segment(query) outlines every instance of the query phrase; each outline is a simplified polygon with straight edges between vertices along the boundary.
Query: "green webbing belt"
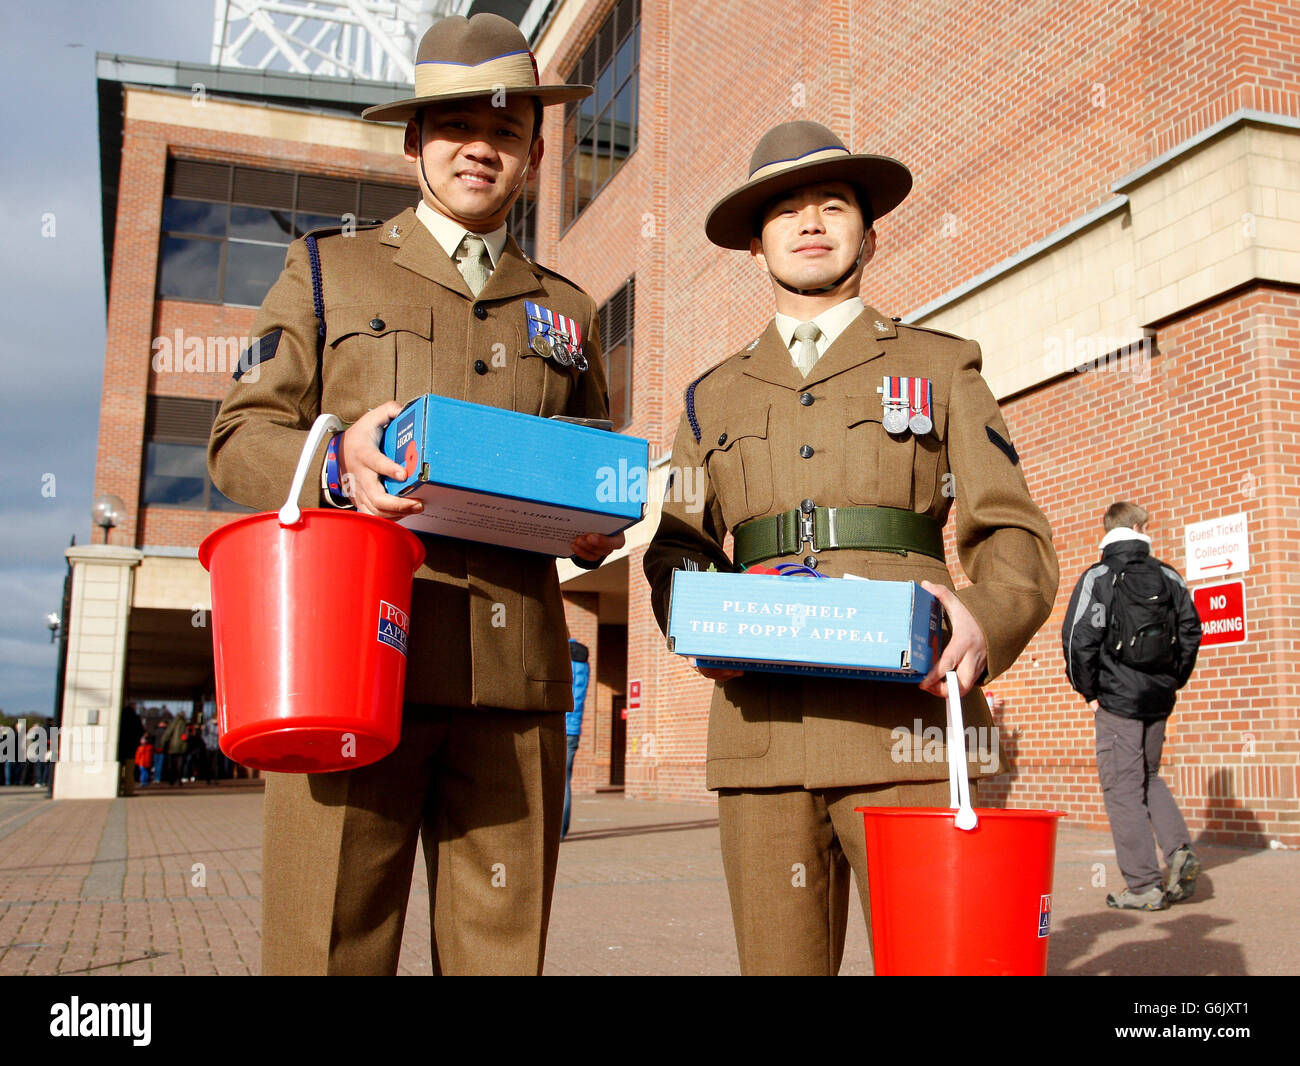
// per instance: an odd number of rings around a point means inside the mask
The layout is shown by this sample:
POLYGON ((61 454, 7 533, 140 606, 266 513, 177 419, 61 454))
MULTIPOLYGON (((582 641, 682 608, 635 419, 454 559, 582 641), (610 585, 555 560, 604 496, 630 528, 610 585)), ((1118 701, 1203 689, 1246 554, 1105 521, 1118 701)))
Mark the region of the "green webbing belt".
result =
POLYGON ((735 560, 743 569, 771 558, 799 553, 806 550, 849 549, 884 551, 898 553, 916 552, 944 561, 942 527, 933 517, 906 510, 876 507, 855 507, 837 508, 811 507, 806 500, 804 507, 771 517, 747 522, 734 530, 735 560))

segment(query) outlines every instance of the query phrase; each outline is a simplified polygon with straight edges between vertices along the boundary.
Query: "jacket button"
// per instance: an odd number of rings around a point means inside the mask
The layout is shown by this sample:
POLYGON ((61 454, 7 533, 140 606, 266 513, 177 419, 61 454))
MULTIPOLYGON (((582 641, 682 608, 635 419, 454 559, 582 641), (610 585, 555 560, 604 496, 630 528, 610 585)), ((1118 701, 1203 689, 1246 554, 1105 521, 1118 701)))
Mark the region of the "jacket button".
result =
POLYGON ((816 569, 818 566, 818 559, 814 556, 806 556, 803 561, 804 565, 812 569, 816 569))
POLYGON ((473 313, 477 319, 482 320, 486 319, 488 313, 486 307, 480 303, 476 303, 473 308, 473 313))
POLYGON ((480 375, 485 375, 488 371, 488 365, 483 360, 479 359, 474 362, 473 367, 476 373, 480 375))
POLYGON ((384 330, 386 326, 385 321, 377 317, 376 317, 369 321, 369 327, 376 332, 384 330))
POLYGON ((724 445, 727 439, 727 435, 725 432, 719 436, 717 444, 720 446, 724 445))
POLYGON ((800 395, 799 400, 800 403, 805 406, 811 406, 814 402, 814 397, 809 393, 805 392, 800 395))
POLYGON ((811 458, 814 454, 814 449, 809 445, 805 444, 800 449, 800 454, 802 458, 807 459, 811 458))

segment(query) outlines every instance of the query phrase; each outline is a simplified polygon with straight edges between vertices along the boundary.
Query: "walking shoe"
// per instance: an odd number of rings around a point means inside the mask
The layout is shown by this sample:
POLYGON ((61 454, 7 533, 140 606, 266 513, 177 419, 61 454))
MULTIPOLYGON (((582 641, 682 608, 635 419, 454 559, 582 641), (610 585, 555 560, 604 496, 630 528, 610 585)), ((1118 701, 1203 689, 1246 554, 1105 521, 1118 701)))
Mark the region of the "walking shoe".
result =
POLYGON ((1195 890, 1195 884, 1200 871, 1199 860, 1187 844, 1176 850, 1169 867, 1166 894, 1169 903, 1184 901, 1191 898, 1195 890))
POLYGON ((1170 904, 1161 885, 1157 884, 1140 893, 1135 893, 1126 888, 1120 895, 1108 894, 1107 899, 1108 907, 1119 909, 1132 909, 1146 911, 1160 911, 1168 908, 1170 904))

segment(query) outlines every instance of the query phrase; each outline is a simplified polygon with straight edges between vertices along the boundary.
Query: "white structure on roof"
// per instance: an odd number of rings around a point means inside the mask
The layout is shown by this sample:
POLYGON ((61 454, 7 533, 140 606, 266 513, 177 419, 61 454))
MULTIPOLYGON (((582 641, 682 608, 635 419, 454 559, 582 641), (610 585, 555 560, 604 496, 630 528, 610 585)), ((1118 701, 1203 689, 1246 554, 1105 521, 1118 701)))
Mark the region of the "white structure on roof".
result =
POLYGON ((279 71, 409 84, 413 82, 413 58, 419 38, 436 19, 461 13, 470 6, 470 0, 214 0, 214 30, 210 64, 217 66, 279 71))

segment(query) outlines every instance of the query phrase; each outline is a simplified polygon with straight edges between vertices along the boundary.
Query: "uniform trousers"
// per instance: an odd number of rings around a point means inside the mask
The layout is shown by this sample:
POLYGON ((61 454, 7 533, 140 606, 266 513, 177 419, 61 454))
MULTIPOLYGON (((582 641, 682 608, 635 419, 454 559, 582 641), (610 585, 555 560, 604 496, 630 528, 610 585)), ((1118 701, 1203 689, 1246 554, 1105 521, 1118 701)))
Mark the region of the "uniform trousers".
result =
POLYGON ((1168 864, 1179 847, 1190 845, 1190 834, 1170 790, 1159 774, 1166 720, 1150 721, 1121 717, 1099 708, 1095 713, 1097 767, 1116 852, 1117 863, 1129 889, 1138 894, 1163 883, 1152 835, 1152 829, 1168 864))
MULTIPOLYGON (((855 807, 949 807, 949 784, 944 782, 912 782, 825 789, 783 788, 719 789, 719 821, 721 845, 742 974, 749 975, 833 976, 838 973, 843 956, 849 905, 849 873, 854 873, 869 934, 871 927, 864 820, 855 807)), ((971 781, 972 801, 977 783, 971 781)))
POLYGON ((421 837, 428 874, 432 965, 435 974, 541 974, 557 861, 564 789, 565 714, 406 705, 401 740, 392 755, 357 770, 317 774, 267 774, 263 852, 263 974, 396 974, 417 839, 421 837))

